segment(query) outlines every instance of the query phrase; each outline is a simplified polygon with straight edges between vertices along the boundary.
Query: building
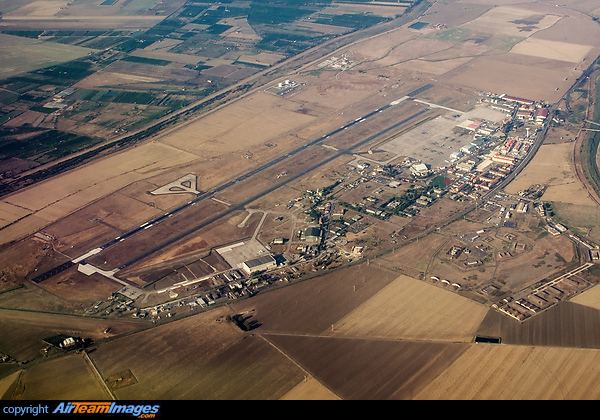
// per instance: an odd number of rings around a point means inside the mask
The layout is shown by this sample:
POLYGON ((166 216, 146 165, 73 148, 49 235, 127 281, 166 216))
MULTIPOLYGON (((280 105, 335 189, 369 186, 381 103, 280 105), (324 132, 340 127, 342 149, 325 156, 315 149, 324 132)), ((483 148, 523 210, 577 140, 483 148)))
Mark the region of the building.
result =
POLYGON ((476 164, 477 163, 471 160, 469 160, 467 161, 458 163, 456 166, 457 169, 464 172, 468 172, 472 171, 476 164))
POLYGON ((516 115, 516 118, 520 120, 529 120, 533 118, 533 112, 528 110, 519 110, 516 115))
POLYGON ((263 271, 269 270, 277 267, 276 260, 270 255, 266 255, 260 257, 243 262, 242 269, 248 274, 253 274, 258 272, 263 271))
POLYGON ((493 154, 491 158, 492 161, 496 163, 501 163, 506 164, 513 165, 515 161, 514 157, 499 155, 501 154, 493 154))
POLYGON ((471 154, 475 151, 476 147, 474 145, 470 144, 469 144, 462 147, 461 147, 460 151, 465 154, 471 154))
POLYGON ((459 151, 458 152, 454 152, 450 154, 450 159, 451 161, 455 161, 459 159, 463 156, 463 153, 459 151))
POLYGON ((308 227, 310 228, 306 228, 303 232, 303 238, 306 242, 313 243, 319 243, 321 239, 321 229, 318 227, 308 227))
POLYGON ((416 204, 425 207, 429 206, 432 202, 433 201, 432 198, 425 195, 421 195, 416 201, 416 204))
POLYGON ((515 103, 521 105, 526 105, 531 106, 535 104, 535 101, 528 99, 512 96, 506 95, 502 95, 499 97, 505 101, 511 103, 515 103))
POLYGON ((527 213, 528 209, 528 203, 524 202, 519 202, 516 208, 516 212, 519 213, 524 214, 522 213, 527 213))
POLYGON ((410 168, 412 175, 418 178, 424 178, 430 175, 430 170, 426 164, 420 163, 418 164, 413 164, 410 168))
POLYGON ((549 110, 546 108, 541 108, 537 110, 536 109, 534 116, 535 122, 540 125, 544 124, 549 114, 549 110))

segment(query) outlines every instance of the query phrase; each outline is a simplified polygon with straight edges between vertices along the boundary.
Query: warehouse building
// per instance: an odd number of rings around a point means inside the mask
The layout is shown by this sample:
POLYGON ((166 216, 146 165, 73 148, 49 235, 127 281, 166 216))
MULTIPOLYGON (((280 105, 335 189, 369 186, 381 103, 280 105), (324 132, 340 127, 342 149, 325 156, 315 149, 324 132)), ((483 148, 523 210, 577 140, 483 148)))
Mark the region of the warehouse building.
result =
POLYGON ((308 227, 303 231, 302 235, 302 239, 307 242, 315 244, 319 243, 321 240, 321 236, 322 232, 320 228, 321 227, 308 227))
POLYGON ((411 170, 412 175, 418 178, 424 178, 430 175, 431 173, 430 169, 429 168, 426 164, 420 163, 419 164, 415 164, 411 166, 410 170, 411 170))
POLYGON ((276 260, 270 255, 267 255, 243 262, 242 268, 246 273, 250 275, 255 273, 272 269, 277 267, 276 260))

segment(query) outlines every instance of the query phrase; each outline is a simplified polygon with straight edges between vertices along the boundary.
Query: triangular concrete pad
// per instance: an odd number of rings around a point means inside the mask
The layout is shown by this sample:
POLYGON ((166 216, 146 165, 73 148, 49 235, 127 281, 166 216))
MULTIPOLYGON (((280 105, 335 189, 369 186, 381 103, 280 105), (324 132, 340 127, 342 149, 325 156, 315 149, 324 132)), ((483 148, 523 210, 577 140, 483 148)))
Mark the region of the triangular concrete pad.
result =
POLYGON ((197 176, 193 174, 189 174, 181 178, 180 178, 173 182, 158 188, 159 189, 149 192, 154 195, 179 194, 186 193, 199 194, 199 191, 197 189, 197 176))

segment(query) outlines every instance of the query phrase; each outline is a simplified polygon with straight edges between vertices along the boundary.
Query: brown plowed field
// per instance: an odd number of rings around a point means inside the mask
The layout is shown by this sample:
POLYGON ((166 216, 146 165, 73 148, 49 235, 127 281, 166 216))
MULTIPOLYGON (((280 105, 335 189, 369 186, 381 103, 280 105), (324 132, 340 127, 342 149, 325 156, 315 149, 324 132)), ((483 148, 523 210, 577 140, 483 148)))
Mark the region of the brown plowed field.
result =
POLYGON ((415 396, 420 390, 445 369, 469 346, 465 344, 452 344, 401 342, 279 335, 266 335, 265 337, 285 352, 320 381, 344 399, 409 399, 415 396))
POLYGON ((600 348, 600 311, 595 309, 567 302, 563 302, 521 323, 520 323, 491 309, 478 330, 478 334, 489 336, 500 336, 503 343, 525 345, 600 348))
POLYGON ((303 379, 302 371, 278 351, 258 337, 248 336, 226 321, 215 321, 229 312, 225 307, 191 317, 107 343, 90 355, 96 363, 104 378, 130 369, 139 382, 135 384, 115 390, 117 397, 125 399, 155 398, 224 399, 278 399, 299 383, 303 379))
POLYGON ((332 324, 336 322, 387 285, 396 275, 373 266, 361 265, 337 271, 287 287, 261 294, 249 300, 232 305, 234 311, 239 312, 255 309, 255 318, 262 324, 261 330, 285 332, 312 333, 319 333, 330 328, 332 324))

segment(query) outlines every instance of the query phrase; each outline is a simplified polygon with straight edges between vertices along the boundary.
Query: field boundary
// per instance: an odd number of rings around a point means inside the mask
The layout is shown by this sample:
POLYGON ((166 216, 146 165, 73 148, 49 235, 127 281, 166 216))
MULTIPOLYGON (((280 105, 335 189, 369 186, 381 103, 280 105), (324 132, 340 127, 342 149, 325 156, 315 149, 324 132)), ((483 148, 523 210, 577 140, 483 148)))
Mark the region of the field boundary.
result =
MULTIPOLYGON (((304 372, 304 374, 317 380, 319 384, 325 388, 334 395, 341 400, 344 399, 330 388, 319 378, 310 372, 306 369, 298 362, 277 346, 261 334, 258 335, 258 336, 277 351, 290 361, 297 367, 304 372)), ((306 375, 304 381, 306 381, 308 377, 306 375)))
POLYGON ((117 400, 115 395, 108 386, 100 373, 92 360, 86 351, 83 351, 83 357, 86 364, 90 367, 95 378, 100 382, 101 386, 105 392, 109 395, 112 400, 117 400))

